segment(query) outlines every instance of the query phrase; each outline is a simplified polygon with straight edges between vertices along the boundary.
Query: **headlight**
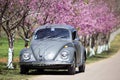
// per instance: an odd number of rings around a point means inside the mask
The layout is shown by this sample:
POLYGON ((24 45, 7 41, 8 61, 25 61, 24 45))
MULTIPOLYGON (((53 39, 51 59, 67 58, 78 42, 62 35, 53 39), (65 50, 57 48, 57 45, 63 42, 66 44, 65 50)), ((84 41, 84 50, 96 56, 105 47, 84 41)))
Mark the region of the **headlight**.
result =
POLYGON ((70 60, 70 56, 71 56, 69 51, 61 51, 59 55, 57 56, 56 61, 64 61, 67 62, 65 61, 69 62, 70 60))
POLYGON ((24 53, 22 56, 23 59, 25 60, 29 60, 30 58, 30 54, 28 53, 24 53))
POLYGON ((65 51, 61 53, 61 59, 66 60, 69 58, 69 53, 65 51))

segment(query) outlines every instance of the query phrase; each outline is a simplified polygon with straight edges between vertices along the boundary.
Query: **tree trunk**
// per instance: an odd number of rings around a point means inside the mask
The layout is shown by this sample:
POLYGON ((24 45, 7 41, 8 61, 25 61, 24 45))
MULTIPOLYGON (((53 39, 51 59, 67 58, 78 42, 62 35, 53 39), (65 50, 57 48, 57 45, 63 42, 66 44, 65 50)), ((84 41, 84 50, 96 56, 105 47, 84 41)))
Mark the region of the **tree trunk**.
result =
POLYGON ((9 37, 8 39, 9 45, 8 55, 8 59, 7 68, 10 69, 14 69, 13 65, 13 61, 14 51, 14 38, 13 37, 9 37))
POLYGON ((90 53, 89 57, 93 56, 94 54, 95 56, 95 42, 93 34, 90 38, 90 53))
POLYGON ((8 55, 8 59, 7 68, 10 69, 14 69, 13 64, 13 48, 10 48, 9 46, 8 55))
POLYGON ((2 35, 2 30, 1 29, 2 29, 0 25, 0 39, 2 37, 1 33, 2 35))
POLYGON ((0 39, 2 37, 1 32, 2 34, 2 28, 1 23, 2 25, 2 19, 0 15, 0 39))
POLYGON ((28 41, 25 40, 25 46, 23 47, 28 48, 29 46, 28 41))
POLYGON ((110 33, 111 32, 107 33, 106 38, 105 46, 105 50, 108 51, 110 47, 109 44, 110 46, 109 41, 110 37, 110 33))
POLYGON ((108 51, 109 49, 109 43, 110 33, 106 33, 108 34, 101 34, 104 36, 100 39, 102 39, 102 44, 101 45, 102 49, 102 53, 104 51, 108 51))
POLYGON ((103 42, 102 39, 102 33, 99 33, 98 38, 97 42, 98 41, 97 54, 101 54, 103 52, 102 47, 103 42))
POLYGON ((86 55, 88 55, 89 51, 89 47, 90 35, 87 35, 85 39, 85 45, 86 51, 86 55))

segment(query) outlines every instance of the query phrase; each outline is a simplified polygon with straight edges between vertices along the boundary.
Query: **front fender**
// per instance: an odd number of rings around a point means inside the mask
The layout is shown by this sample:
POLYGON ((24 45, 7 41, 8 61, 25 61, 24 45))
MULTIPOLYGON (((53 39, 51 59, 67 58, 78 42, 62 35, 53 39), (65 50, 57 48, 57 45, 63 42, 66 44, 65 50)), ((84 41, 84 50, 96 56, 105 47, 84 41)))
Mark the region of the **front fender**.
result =
POLYGON ((85 47, 81 45, 81 64, 85 63, 84 62, 84 58, 86 62, 86 54, 85 47))
MULTIPOLYGON (((56 58, 55 60, 59 60, 62 61, 61 56, 62 52, 68 52, 69 54, 69 59, 65 61, 72 63, 74 58, 75 50, 75 48, 73 47, 66 47, 68 48, 63 48, 59 53, 59 54, 56 58)), ((63 59, 63 61, 64 61, 64 60, 63 59)))

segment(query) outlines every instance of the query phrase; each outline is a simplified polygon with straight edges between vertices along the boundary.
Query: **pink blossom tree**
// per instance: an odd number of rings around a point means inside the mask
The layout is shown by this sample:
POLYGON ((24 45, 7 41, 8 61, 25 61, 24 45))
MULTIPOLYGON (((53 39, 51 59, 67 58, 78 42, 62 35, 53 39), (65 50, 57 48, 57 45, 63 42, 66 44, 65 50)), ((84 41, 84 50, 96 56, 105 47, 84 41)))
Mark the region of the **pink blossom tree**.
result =
MULTIPOLYGON (((94 54, 94 50, 95 42, 101 42, 96 39, 99 37, 97 36, 102 34, 102 36, 107 34, 110 33, 111 29, 115 27, 117 23, 116 24, 117 20, 113 12, 103 0, 95 1, 97 0, 16 0, 0 0, 0 12, 0 24, 6 33, 8 37, 9 47, 10 51, 8 52, 13 55, 14 37, 16 30, 17 29, 21 30, 22 27, 22 33, 20 33, 20 36, 25 40, 30 37, 28 33, 33 29, 34 25, 32 24, 36 24, 43 25, 48 23, 67 24, 71 25, 77 28, 79 33, 79 35, 84 36, 84 43, 85 41, 85 39, 89 39, 90 42, 88 42, 91 49, 92 54, 94 54), (23 36, 22 34, 23 32, 23 36), (19 26, 21 27, 18 27, 19 26)), ((9 64, 13 63, 12 62, 12 57, 10 57, 11 59, 8 63, 9 64)), ((101 37, 101 35, 99 39, 100 41, 101 37)), ((12 69, 12 64, 11 67, 12 69)), ((87 41, 89 40, 86 40, 87 41)))
POLYGON ((95 39, 94 35, 101 33, 104 35, 108 34, 116 25, 116 21, 117 21, 115 16, 114 15, 112 11, 108 6, 103 0, 98 1, 92 0, 83 1, 83 0, 66 0, 68 1, 60 0, 59 1, 55 0, 51 1, 51 4, 49 1, 49 0, 45 3, 45 5, 48 1, 51 5, 48 6, 50 7, 42 7, 40 11, 39 10, 38 20, 41 25, 48 23, 54 23, 65 24, 69 24, 79 29, 79 34, 83 36, 88 36, 90 37, 90 41, 91 51, 94 52, 92 49, 95 45, 95 40, 97 40, 97 36, 95 39))

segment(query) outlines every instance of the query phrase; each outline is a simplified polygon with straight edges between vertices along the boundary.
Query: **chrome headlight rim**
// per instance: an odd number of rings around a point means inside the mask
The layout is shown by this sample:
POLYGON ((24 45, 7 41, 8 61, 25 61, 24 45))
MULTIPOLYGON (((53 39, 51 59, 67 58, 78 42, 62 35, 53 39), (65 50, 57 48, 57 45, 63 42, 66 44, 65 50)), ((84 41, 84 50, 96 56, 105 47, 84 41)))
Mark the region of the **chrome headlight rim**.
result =
POLYGON ((69 59, 69 55, 70 55, 68 51, 62 51, 60 55, 60 58, 63 60, 68 60, 69 59))
POLYGON ((25 60, 29 60, 31 57, 30 53, 26 52, 24 54, 23 52, 22 58, 25 60))

